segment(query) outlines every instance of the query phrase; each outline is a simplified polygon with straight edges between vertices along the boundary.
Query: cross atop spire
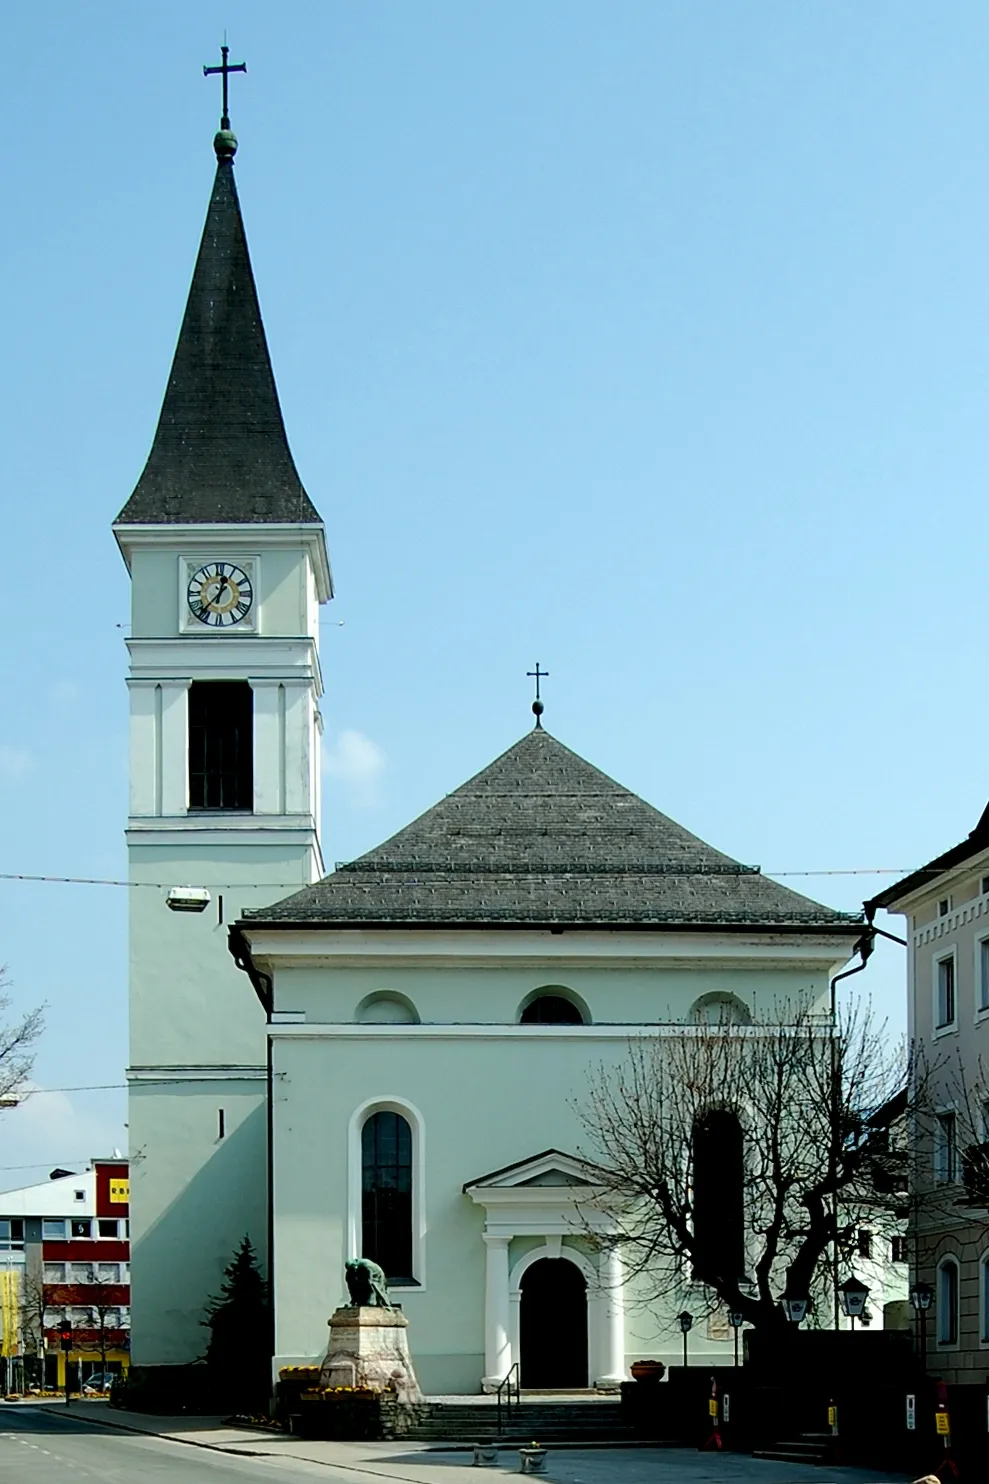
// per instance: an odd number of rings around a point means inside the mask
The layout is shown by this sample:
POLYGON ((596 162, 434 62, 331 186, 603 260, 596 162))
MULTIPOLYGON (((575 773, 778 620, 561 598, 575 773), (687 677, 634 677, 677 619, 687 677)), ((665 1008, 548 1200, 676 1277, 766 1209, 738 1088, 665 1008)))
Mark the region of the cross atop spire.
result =
POLYGON ((541 699, 540 692, 540 679, 549 677, 549 673, 541 670, 539 662, 537 660, 535 670, 527 673, 527 677, 535 679, 535 699, 531 708, 536 718, 535 729, 542 729, 541 717, 544 711, 544 704, 541 699))
POLYGON ((222 131, 230 131, 231 126, 228 110, 228 75, 235 72, 247 73, 246 63, 228 64, 229 48, 225 42, 221 47, 222 62, 220 66, 203 66, 204 76, 222 74, 222 113, 220 127, 222 131))

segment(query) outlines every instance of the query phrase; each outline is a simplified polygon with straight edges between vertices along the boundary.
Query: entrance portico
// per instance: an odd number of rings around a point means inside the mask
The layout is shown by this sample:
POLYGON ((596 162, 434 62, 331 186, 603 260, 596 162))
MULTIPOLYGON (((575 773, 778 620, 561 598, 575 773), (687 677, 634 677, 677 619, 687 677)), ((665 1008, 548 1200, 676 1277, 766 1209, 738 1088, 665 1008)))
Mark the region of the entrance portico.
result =
MULTIPOLYGON (((524 1348, 526 1333, 523 1318, 524 1290, 529 1287, 531 1305, 536 1304, 536 1283, 525 1284, 526 1274, 543 1261, 570 1263, 584 1282, 553 1283, 558 1303, 574 1306, 573 1312, 560 1312, 557 1325, 561 1347, 568 1333, 580 1340, 574 1327, 586 1323, 587 1372, 581 1384, 615 1388, 626 1376, 623 1276, 619 1249, 608 1240, 614 1228, 600 1200, 603 1191, 593 1181, 593 1170, 574 1157, 553 1149, 466 1183, 464 1192, 485 1209, 484 1241, 486 1250, 484 1391, 494 1390, 518 1361, 525 1386, 527 1365, 538 1386, 573 1386, 573 1357, 564 1357, 560 1381, 554 1382, 542 1347, 538 1361, 531 1342, 524 1348)), ((531 1321, 546 1324, 545 1310, 537 1316, 533 1307, 531 1321)))

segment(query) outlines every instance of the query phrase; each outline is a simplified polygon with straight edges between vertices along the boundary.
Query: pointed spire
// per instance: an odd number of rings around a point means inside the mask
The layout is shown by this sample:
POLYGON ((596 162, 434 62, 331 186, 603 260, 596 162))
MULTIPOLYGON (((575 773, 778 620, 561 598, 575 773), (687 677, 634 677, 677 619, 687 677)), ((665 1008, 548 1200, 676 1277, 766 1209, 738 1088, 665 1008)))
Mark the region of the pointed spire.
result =
POLYGON ((301 483, 288 445, 258 301, 233 171, 237 139, 227 127, 214 140, 217 170, 206 222, 154 442, 145 469, 118 519, 118 523, 317 522, 321 519, 301 483))

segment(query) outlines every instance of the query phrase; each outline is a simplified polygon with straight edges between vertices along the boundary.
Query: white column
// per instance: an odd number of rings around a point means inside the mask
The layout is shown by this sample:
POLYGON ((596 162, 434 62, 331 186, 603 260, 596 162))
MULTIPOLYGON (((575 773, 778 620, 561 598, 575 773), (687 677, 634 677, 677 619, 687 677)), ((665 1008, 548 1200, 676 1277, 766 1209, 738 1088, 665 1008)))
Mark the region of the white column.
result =
POLYGON ((599 1362, 600 1375, 595 1378, 595 1385, 617 1385, 626 1378, 625 1365, 624 1283, 621 1253, 617 1246, 608 1246, 599 1257, 599 1276, 602 1293, 603 1331, 600 1337, 599 1362))
POLYGON ((484 1234, 486 1249, 485 1330, 485 1373, 482 1383, 483 1390, 493 1390, 504 1378, 512 1363, 512 1356, 509 1329, 510 1306, 509 1299, 509 1237, 484 1234))

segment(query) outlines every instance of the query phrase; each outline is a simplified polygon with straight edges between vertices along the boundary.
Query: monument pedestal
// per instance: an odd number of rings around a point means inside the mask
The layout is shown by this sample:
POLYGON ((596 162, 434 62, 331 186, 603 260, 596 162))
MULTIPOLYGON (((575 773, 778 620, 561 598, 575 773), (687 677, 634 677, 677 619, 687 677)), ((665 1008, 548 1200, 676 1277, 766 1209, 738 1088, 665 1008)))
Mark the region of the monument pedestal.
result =
POLYGON ((348 1307, 338 1308, 329 1320, 330 1337, 327 1352, 321 1366, 319 1384, 323 1387, 365 1387, 376 1392, 393 1392, 401 1403, 415 1403, 423 1401, 414 1372, 407 1340, 408 1319, 400 1310, 377 1307, 348 1307))

